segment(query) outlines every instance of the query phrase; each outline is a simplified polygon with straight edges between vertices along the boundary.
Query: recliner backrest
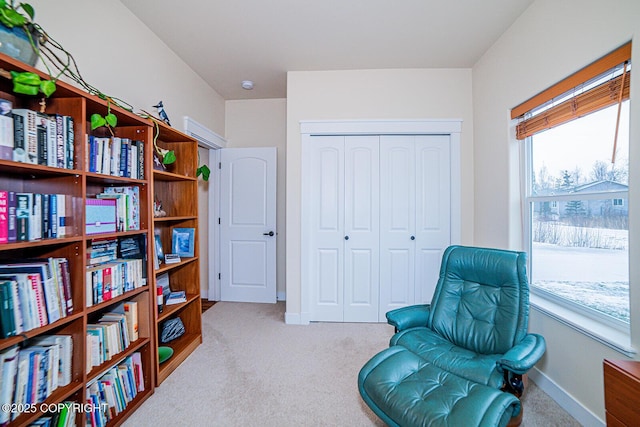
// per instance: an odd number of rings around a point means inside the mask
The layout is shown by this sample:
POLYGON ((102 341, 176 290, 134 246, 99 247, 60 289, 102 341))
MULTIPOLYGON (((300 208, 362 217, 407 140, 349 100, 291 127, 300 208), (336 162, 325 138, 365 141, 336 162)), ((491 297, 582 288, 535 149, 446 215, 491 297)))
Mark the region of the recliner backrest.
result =
POLYGON ((461 246, 451 246, 445 250, 442 260, 440 275, 432 301, 428 327, 456 345, 481 354, 502 354, 521 341, 527 333, 529 300, 529 291, 526 273, 526 254, 521 252, 461 246))

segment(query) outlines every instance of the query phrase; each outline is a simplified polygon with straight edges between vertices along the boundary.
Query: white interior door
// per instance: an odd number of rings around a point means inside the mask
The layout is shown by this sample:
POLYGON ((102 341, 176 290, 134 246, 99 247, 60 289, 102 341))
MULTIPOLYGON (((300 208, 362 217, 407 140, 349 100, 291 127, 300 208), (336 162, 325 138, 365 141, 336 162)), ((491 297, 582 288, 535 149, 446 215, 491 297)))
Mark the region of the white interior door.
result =
POLYGON ((379 291, 379 136, 346 136, 345 141, 345 223, 344 250, 345 254, 344 303, 344 322, 378 322, 379 291))
POLYGON ((313 137, 313 141, 305 145, 303 156, 303 167, 306 172, 303 191, 303 196, 308 203, 304 206, 303 219, 307 224, 308 233, 305 233, 305 251, 308 258, 308 267, 304 280, 308 285, 311 308, 310 321, 343 321, 344 277, 344 136, 313 137))
POLYGON ((412 304, 415 299, 415 229, 416 181, 415 176, 416 162, 414 136, 382 136, 380 143, 381 202, 380 207, 380 308, 379 317, 382 322, 387 311, 412 304))
POLYGON ((220 265, 221 301, 276 303, 276 147, 265 148, 229 148, 220 150, 220 265))
POLYGON ((430 303, 432 298, 439 275, 441 261, 443 252, 451 243, 451 164, 450 160, 451 152, 450 135, 415 135, 416 157, 416 237, 415 241, 416 249, 416 273, 415 304, 430 303))

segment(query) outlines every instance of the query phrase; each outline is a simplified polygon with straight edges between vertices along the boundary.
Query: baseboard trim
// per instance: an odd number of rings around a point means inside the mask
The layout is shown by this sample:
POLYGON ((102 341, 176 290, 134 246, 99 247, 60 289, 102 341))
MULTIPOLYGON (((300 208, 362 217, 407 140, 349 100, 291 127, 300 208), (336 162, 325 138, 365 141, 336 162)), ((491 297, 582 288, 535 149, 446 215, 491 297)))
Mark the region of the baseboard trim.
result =
POLYGON ((576 400, 556 383, 535 367, 528 372, 529 378, 535 382, 537 386, 554 400, 583 426, 588 427, 605 427, 605 422, 598 417, 592 412, 576 400))
POLYGON ((285 312, 285 323, 293 325, 307 325, 311 322, 308 313, 297 313, 285 312))

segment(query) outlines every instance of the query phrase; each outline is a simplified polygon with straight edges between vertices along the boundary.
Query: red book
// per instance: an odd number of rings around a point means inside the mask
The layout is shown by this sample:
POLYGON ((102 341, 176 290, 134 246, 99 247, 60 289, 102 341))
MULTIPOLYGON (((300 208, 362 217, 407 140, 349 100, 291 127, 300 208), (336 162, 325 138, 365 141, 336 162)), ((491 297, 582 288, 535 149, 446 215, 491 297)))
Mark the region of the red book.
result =
POLYGON ((112 271, 111 267, 106 267, 102 270, 103 274, 103 301, 111 300, 112 296, 112 271))
POLYGON ((8 191, 0 191, 0 244, 4 244, 8 242, 8 191))
POLYGON ((44 296, 44 292, 39 274, 29 274, 28 278, 31 283, 31 286, 35 296, 37 304, 38 316, 40 326, 44 326, 48 324, 48 316, 44 296))

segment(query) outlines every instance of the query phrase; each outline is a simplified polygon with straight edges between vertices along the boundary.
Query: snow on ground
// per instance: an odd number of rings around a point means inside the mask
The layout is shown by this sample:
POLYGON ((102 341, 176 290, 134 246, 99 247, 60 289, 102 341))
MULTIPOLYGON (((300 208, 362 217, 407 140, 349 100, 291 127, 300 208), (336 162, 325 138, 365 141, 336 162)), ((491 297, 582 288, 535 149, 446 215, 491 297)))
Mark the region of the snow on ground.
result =
POLYGON ((628 270, 628 252, 624 250, 615 250, 569 247, 564 247, 548 244, 534 243, 531 257, 532 263, 531 271, 529 275, 531 284, 573 301, 611 315, 622 320, 629 321, 629 310, 628 293, 629 289, 628 270))

